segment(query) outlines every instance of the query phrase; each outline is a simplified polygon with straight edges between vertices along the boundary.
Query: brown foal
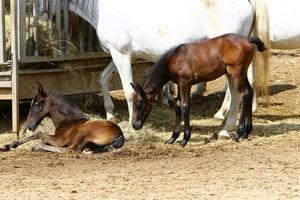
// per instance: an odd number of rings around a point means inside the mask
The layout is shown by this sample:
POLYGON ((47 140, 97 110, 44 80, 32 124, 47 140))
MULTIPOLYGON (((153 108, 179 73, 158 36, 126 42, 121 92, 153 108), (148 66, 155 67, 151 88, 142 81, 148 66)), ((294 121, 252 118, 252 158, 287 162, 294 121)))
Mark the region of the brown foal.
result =
POLYGON ((107 150, 121 148, 124 144, 125 139, 122 131, 118 125, 109 121, 91 121, 82 116, 75 110, 63 99, 50 92, 45 91, 40 83, 38 83, 37 92, 36 96, 33 99, 27 119, 27 128, 31 131, 35 131, 37 127, 46 116, 50 116, 55 126, 55 131, 54 135, 51 135, 40 132, 35 132, 30 136, 7 145, 0 149, 3 151, 8 151, 12 148, 16 148, 20 145, 32 140, 41 139, 43 144, 33 147, 33 151, 42 150, 60 153, 71 151, 82 151, 87 148, 94 152, 107 151, 107 150))
POLYGON ((133 110, 132 125, 136 130, 141 129, 149 114, 156 97, 162 86, 170 80, 178 84, 178 94, 175 107, 176 118, 174 131, 170 139, 165 143, 173 144, 180 135, 180 124, 183 117, 184 123, 184 136, 181 145, 185 147, 191 136, 191 132, 189 116, 190 106, 190 93, 192 85, 202 82, 212 81, 225 73, 231 87, 238 91, 242 106, 242 108, 239 125, 234 140, 238 141, 240 137, 247 138, 252 130, 252 104, 253 90, 250 85, 247 78, 247 71, 249 66, 253 59, 255 49, 253 45, 254 43, 260 52, 264 51, 266 48, 263 42, 258 37, 246 37, 235 34, 226 34, 209 40, 179 45, 177 48, 172 49, 163 55, 159 61, 151 67, 142 86, 138 84, 131 84, 135 92, 133 99, 133 110))

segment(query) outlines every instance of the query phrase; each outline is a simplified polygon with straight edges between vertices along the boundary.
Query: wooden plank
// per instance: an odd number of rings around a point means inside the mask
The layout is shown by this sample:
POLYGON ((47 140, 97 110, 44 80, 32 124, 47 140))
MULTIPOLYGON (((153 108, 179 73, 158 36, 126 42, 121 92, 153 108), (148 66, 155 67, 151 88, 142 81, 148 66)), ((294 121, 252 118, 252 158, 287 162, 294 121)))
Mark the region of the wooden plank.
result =
POLYGON ((12 99, 12 95, 10 94, 0 94, 0 100, 11 100, 12 99))
POLYGON ((107 53, 103 52, 88 52, 84 53, 76 55, 66 55, 54 57, 48 56, 41 56, 35 57, 37 56, 31 56, 25 57, 22 63, 28 63, 47 62, 61 61, 68 60, 80 60, 96 58, 105 58, 110 57, 107 53))
POLYGON ((56 0, 56 17, 55 15, 56 22, 55 27, 56 25, 56 44, 58 49, 61 50, 62 39, 61 34, 62 33, 61 24, 62 20, 61 19, 61 0, 56 0))
MULTIPOLYGON (((16 133, 17 133, 17 138, 19 138, 19 91, 18 62, 18 24, 18 20, 19 22, 17 14, 22 11, 16 9, 19 7, 17 5, 17 0, 10 0, 11 10, 11 22, 12 26, 11 35, 11 43, 12 43, 11 47, 12 57, 12 131, 16 133)), ((22 0, 18 1, 19 3, 24 1, 22 0)))
POLYGON ((10 81, 0 81, 0 88, 11 88, 12 86, 12 82, 10 81))
POLYGON ((12 72, 10 71, 2 71, 4 72, 0 72, 0 76, 11 76, 12 74, 12 72))
POLYGON ((38 56, 39 49, 38 32, 38 28, 39 14, 38 12, 39 2, 38 0, 34 0, 33 3, 33 35, 34 47, 35 47, 34 51, 34 55, 37 56, 38 56))
POLYGON ((6 46, 5 29, 5 2, 6 1, 2 0, 0 2, 0 62, 3 63, 6 61, 6 46))
POLYGON ((64 54, 67 54, 69 50, 70 35, 69 32, 69 2, 68 0, 64 0, 63 5, 64 22, 64 54))
MULTIPOLYGON (((16 16, 18 20, 17 21, 17 22, 19 29, 17 29, 18 31, 18 39, 19 39, 18 43, 19 47, 18 48, 17 47, 18 51, 19 60, 23 60, 26 55, 26 32, 25 27, 26 21, 25 8, 26 2, 23 0, 18 0, 16 4, 17 8, 16 12, 17 10, 16 16)), ((13 11, 12 9, 11 12, 13 11)))
MULTIPOLYGON (((21 70, 20 68, 19 72, 19 75, 37 74, 46 74, 62 72, 69 72, 69 70, 64 68, 55 68, 51 69, 47 69, 31 70, 27 69, 21 70)), ((81 66, 77 66, 72 68, 72 71, 77 70, 81 70, 96 69, 100 69, 101 67, 101 65, 99 64, 94 64, 96 65, 81 66)))

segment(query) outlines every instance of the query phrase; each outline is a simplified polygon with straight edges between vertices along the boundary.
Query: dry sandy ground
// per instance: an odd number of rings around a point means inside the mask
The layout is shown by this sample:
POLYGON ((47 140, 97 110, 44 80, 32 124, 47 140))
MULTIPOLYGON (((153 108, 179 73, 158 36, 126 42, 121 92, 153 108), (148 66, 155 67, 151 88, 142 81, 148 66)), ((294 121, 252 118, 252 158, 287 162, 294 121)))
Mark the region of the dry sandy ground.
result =
MULTIPOLYGON (((223 86, 223 79, 210 83, 208 90, 204 97, 193 103, 191 114, 193 128, 192 139, 186 148, 182 148, 177 144, 164 146, 163 141, 169 137, 174 121, 174 113, 172 108, 156 107, 151 114, 146 127, 137 133, 133 131, 126 122, 119 123, 126 134, 127 142, 124 148, 120 151, 94 155, 86 155, 74 153, 60 155, 49 153, 36 153, 30 152, 31 143, 10 152, 0 154, 0 199, 149 199, 300 199, 300 105, 300 67, 300 59, 299 54, 285 54, 290 52, 281 52, 272 58, 271 77, 271 106, 266 107, 260 99, 260 109, 254 116, 254 132, 249 140, 236 143, 229 141, 211 141, 207 138, 219 129, 220 121, 212 119, 214 113, 219 107, 224 94, 219 92, 223 86)), ((1 112, 0 137, 0 144, 4 144, 14 139, 9 133, 9 111, 1 112)), ((91 116, 104 116, 103 108, 94 104, 82 107, 78 104, 83 100, 77 100, 74 104, 91 116)), ((116 108, 120 113, 120 119, 126 119, 126 105, 120 93, 115 93, 116 108)), ((48 119, 39 130, 53 130, 48 119)), ((23 120, 29 105, 25 104, 20 107, 24 111, 23 120)), ((6 106, 0 106, 2 110, 6 106)))

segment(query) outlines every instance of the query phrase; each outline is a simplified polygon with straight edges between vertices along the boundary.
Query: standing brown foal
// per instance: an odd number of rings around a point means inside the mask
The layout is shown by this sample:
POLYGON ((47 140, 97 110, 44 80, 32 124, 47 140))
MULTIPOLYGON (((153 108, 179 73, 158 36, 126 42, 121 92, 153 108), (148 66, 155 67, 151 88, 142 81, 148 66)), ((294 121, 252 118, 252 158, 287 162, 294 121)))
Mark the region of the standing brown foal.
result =
POLYGON ((82 116, 75 110, 63 99, 50 92, 45 92, 41 84, 38 82, 37 95, 33 98, 31 106, 27 119, 27 128, 32 131, 34 131, 40 123, 46 116, 50 116, 55 126, 55 131, 54 135, 50 135, 40 132, 36 132, 32 135, 26 138, 19 140, 0 148, 3 151, 8 151, 12 148, 15 148, 24 143, 32 140, 39 139, 43 140, 43 144, 33 147, 33 150, 43 150, 60 153, 71 151, 81 151, 87 148, 95 152, 102 151, 106 151, 112 148, 121 148, 124 144, 125 139, 122 131, 118 125, 109 121, 91 121, 82 116))
POLYGON ((173 144, 180 135, 180 124, 183 117, 184 122, 184 136, 181 145, 185 147, 191 136, 191 131, 189 118, 190 102, 190 93, 192 85, 213 80, 225 74, 228 80, 231 91, 237 90, 242 104, 242 108, 239 125, 234 140, 238 141, 240 137, 247 138, 252 130, 252 103, 253 91, 247 79, 247 69, 253 59, 255 49, 252 44, 253 42, 261 53, 266 49, 264 44, 258 37, 246 37, 235 34, 227 34, 209 40, 192 43, 183 44, 172 50, 164 54, 160 60, 156 64, 152 66, 144 82, 143 86, 136 84, 131 84, 135 92, 133 99, 133 110, 132 125, 136 130, 141 129, 152 108, 156 96, 164 84, 170 80, 178 84, 178 96, 176 101, 175 110, 176 115, 175 126, 172 136, 166 143, 173 144))

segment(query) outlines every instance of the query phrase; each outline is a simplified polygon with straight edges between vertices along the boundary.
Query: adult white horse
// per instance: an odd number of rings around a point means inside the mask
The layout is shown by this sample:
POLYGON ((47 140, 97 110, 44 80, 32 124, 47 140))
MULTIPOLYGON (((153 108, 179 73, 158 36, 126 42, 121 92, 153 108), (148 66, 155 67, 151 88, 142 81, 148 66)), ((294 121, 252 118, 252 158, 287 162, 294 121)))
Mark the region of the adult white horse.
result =
MULTIPOLYGON (((191 42, 195 40, 201 40, 214 37, 226 33, 236 33, 249 36, 252 26, 259 37, 264 41, 267 34, 260 34, 264 33, 263 24, 256 23, 253 27, 253 16, 260 17, 265 11, 264 4, 260 4, 261 0, 219 0, 127 0, 70 0, 69 9, 74 12, 92 24, 96 29, 101 45, 105 51, 111 54, 113 60, 101 74, 100 82, 104 98, 104 102, 107 118, 114 118, 113 112, 114 106, 110 96, 108 86, 113 72, 118 72, 120 76, 128 106, 130 119, 132 115, 132 100, 133 90, 130 84, 132 81, 132 74, 131 61, 135 58, 143 58, 152 61, 156 61, 165 51, 182 43, 191 42)), ((230 104, 230 111, 224 123, 223 131, 227 132, 234 122, 232 120, 236 114, 238 107, 237 99, 230 104)), ((56 1, 40 0, 40 11, 55 7, 56 1)), ((230 91, 234 98, 238 98, 235 91, 230 91)), ((260 77, 267 77, 261 71, 260 77)), ((258 69, 265 69, 261 65, 258 69)))
MULTIPOLYGON (((259 21, 264 24, 269 24, 268 29, 265 31, 270 33, 270 37, 271 48, 282 49, 296 49, 300 48, 300 25, 296 25, 299 23, 300 15, 299 9, 300 7, 300 0, 260 0, 265 3, 268 10, 268 15, 263 18, 260 18, 259 21)), ((228 92, 227 92, 222 106, 219 111, 215 114, 215 118, 221 119, 225 118, 226 114, 230 109, 230 105, 235 99, 232 100, 228 92)), ((222 132, 222 137, 229 137, 228 132, 222 132)), ((253 75, 251 74, 247 77, 253 82, 253 75)), ((231 120, 234 121, 235 117, 231 120)), ((256 99, 253 100, 256 102, 256 99)), ((253 70, 249 72, 253 72, 253 70)))

